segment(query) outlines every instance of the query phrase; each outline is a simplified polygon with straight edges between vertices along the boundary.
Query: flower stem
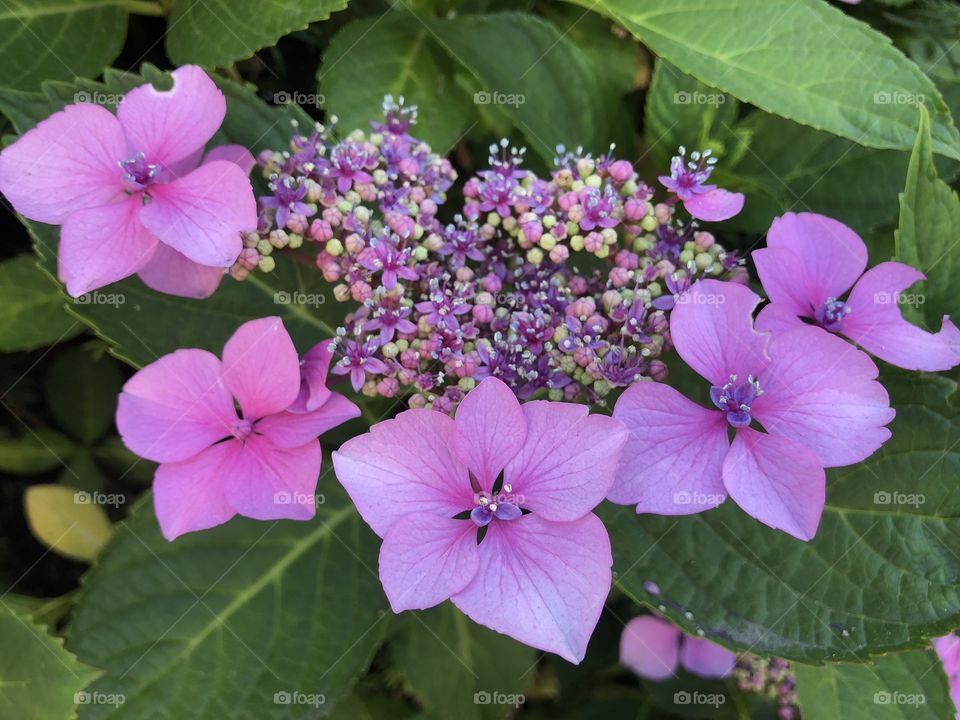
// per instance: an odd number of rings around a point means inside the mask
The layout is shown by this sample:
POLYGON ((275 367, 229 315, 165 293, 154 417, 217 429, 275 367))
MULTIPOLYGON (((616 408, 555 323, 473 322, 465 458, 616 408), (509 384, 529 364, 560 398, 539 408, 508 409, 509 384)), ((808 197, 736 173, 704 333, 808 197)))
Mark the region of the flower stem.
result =
POLYGON ((126 0, 124 5, 130 12, 141 15, 148 16, 161 17, 166 14, 166 8, 160 4, 151 0, 126 0))

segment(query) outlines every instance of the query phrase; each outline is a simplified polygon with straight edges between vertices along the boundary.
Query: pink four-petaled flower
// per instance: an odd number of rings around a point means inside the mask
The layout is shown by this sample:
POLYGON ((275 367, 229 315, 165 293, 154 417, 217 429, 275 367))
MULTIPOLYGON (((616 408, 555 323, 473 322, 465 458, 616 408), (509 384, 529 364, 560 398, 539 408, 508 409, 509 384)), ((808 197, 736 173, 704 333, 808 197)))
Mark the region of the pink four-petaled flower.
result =
POLYGON ((610 488, 626 434, 620 422, 607 416, 589 415, 585 405, 540 401, 521 403, 503 382, 489 377, 466 395, 453 419, 435 410, 413 409, 373 426, 370 432, 346 442, 333 456, 336 473, 368 525, 383 538, 380 556, 380 579, 394 611, 428 608, 450 598, 459 609, 477 622, 534 647, 553 652, 573 662, 581 661, 611 585, 611 548, 604 524, 591 512, 610 488))
POLYGON ((182 534, 219 525, 237 514, 258 519, 309 519, 315 514, 315 491, 321 463, 321 449, 317 437, 330 428, 359 415, 359 409, 347 399, 324 388, 325 371, 317 367, 326 353, 322 348, 308 353, 303 373, 293 344, 279 317, 268 317, 243 324, 225 345, 222 362, 213 354, 201 349, 182 349, 160 358, 135 374, 125 385, 118 401, 117 424, 125 445, 138 455, 160 463, 153 485, 155 509, 164 535, 171 540, 182 534), (238 417, 234 397, 242 412, 238 417))

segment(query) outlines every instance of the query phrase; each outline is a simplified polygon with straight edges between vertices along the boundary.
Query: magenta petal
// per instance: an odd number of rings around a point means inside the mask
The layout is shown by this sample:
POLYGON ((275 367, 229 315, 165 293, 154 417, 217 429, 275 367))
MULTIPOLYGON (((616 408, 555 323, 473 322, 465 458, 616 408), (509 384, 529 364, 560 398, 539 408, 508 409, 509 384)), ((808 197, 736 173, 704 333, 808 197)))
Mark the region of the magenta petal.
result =
POLYGON ((223 472, 229 465, 231 454, 230 441, 209 447, 198 454, 180 462, 160 464, 156 472, 153 485, 155 511, 164 537, 170 541, 185 533, 207 529, 221 524, 232 518, 237 513, 227 500, 223 485, 223 472))
POLYGON ((156 248, 152 257, 138 272, 140 279, 153 290, 176 296, 200 299, 207 298, 215 292, 226 273, 222 267, 213 267, 197 264, 165 243, 156 243, 156 248))
POLYGON ((736 663, 736 654, 704 638, 685 636, 682 643, 680 661, 684 668, 691 673, 706 678, 723 678, 729 676, 732 672, 736 663))
POLYGON ((227 386, 239 402, 245 418, 251 421, 285 411, 294 401, 299 393, 300 383, 299 359, 292 341, 279 317, 268 317, 247 322, 240 326, 224 347, 222 375, 227 386))
POLYGON ((123 196, 122 173, 118 163, 128 157, 127 145, 118 120, 107 109, 91 104, 70 105, 41 122, 0 153, 0 190, 18 212, 30 219, 51 224, 62 224, 69 215, 79 210, 108 204, 123 196))
POLYGON ((314 517, 316 491, 321 465, 321 450, 319 442, 314 440, 298 448, 279 448, 264 437, 254 434, 243 441, 229 441, 231 456, 222 471, 222 480, 228 500, 240 515, 260 520, 284 519, 305 520, 314 517))
POLYGON ((526 442, 520 451, 504 468, 504 481, 512 486, 512 494, 518 496, 512 502, 549 520, 562 521, 576 520, 594 509, 603 499, 613 482, 627 434, 621 422, 608 416, 588 415, 588 407, 578 404, 542 401, 530 401, 521 405, 527 428, 526 442))
POLYGON ((164 463, 185 460, 230 434, 237 419, 231 396, 220 377, 220 361, 211 353, 197 349, 182 349, 162 357, 140 370, 126 382, 119 397, 116 421, 121 437, 128 448, 136 454, 151 460, 164 463))
POLYGON ((700 280, 678 298, 671 319, 671 334, 677 351, 685 362, 698 373, 715 385, 721 386, 728 382, 731 374, 735 374, 743 381, 750 375, 757 376, 767 363, 765 352, 766 337, 753 329, 752 312, 761 299, 744 285, 713 280, 700 280))
MULTIPOLYGON (((861 238, 847 226, 831 218, 813 213, 787 213, 775 219, 768 232, 767 241, 768 248, 784 248, 792 252, 803 264, 806 270, 803 282, 811 300, 821 304, 829 297, 838 298, 848 290, 863 272, 867 262, 867 249, 861 238)), ((782 302, 771 293, 770 298, 776 302, 782 302)), ((761 272, 761 279, 766 288, 766 280, 761 272)))
POLYGON ((330 396, 331 392, 327 386, 327 381, 330 363, 332 356, 329 340, 323 340, 308 351, 301 360, 301 388, 297 399, 290 409, 291 412, 306 412, 315 410, 322 406, 330 396))
POLYGON ((146 229, 140 221, 141 205, 139 196, 131 196, 126 201, 78 211, 70 215, 63 225, 58 257, 58 274, 66 285, 69 294, 76 297, 132 275, 149 262, 158 244, 157 238, 146 229))
POLYGON ((530 514, 509 522, 493 521, 480 547, 480 568, 474 580, 463 590, 452 597, 453 603, 475 621, 530 646, 555 653, 573 663, 581 662, 610 589, 612 559, 608 535, 603 523, 591 513, 575 521, 558 523, 530 514))
POLYGON ((526 422, 519 402, 508 386, 497 378, 489 377, 464 396, 455 414, 454 449, 461 461, 475 474, 483 489, 489 491, 497 477, 507 464, 523 447, 527 433, 526 422))
POLYGON ((466 470, 451 451, 454 422, 448 415, 432 410, 419 409, 402 412, 396 418, 375 424, 370 432, 347 441, 332 455, 337 477, 350 495, 362 517, 379 536, 383 537, 397 519, 409 514, 421 512, 451 517, 476 505, 466 470))
POLYGON ((662 681, 676 675, 679 659, 681 631, 669 622, 652 615, 643 615, 631 619, 625 627, 620 640, 620 663, 629 668, 639 676, 647 680, 662 681))
POLYGON ((755 327, 758 331, 778 334, 806 325, 803 321, 798 317, 788 305, 770 303, 763 307, 756 317, 755 327))
POLYGON ((744 205, 745 198, 743 194, 728 191, 721 188, 716 188, 705 193, 693 195, 684 201, 684 207, 693 217, 703 221, 722 221, 733 217, 740 213, 744 205))
POLYGON ((900 292, 926 277, 922 273, 907 265, 895 262, 885 262, 874 267, 862 276, 850 294, 848 302, 851 312, 844 320, 841 332, 870 353, 891 364, 910 370, 939 371, 948 370, 960 364, 960 356, 951 340, 956 330, 946 325, 935 335, 910 323, 902 317, 898 299, 900 292))
POLYGON ((896 414, 890 407, 888 394, 877 380, 878 368, 867 355, 840 338, 816 327, 804 326, 773 337, 769 346, 771 363, 760 379, 763 394, 752 403, 752 413, 768 433, 785 436, 810 448, 825 467, 843 466, 861 461, 877 450, 891 435, 885 426, 896 414))
POLYGON ((276 446, 284 448, 293 448, 304 444, 318 437, 328 430, 360 415, 360 408, 342 395, 334 393, 323 406, 312 412, 302 413, 284 412, 267 416, 257 423, 256 431, 268 437, 276 446))
POLYGON ((226 102, 224 96, 203 70, 196 66, 188 65, 173 71, 173 87, 166 91, 157 90, 150 84, 141 85, 127 93, 116 111, 133 153, 144 152, 148 162, 157 163, 168 169, 177 162, 197 152, 209 141, 220 126, 226 113, 226 102))
POLYGON ((724 484, 732 499, 748 514, 773 528, 781 530, 801 540, 808 541, 816 534, 825 501, 825 472, 815 454, 805 446, 783 437, 759 433, 749 428, 739 428, 723 466, 724 484))
POLYGON ((161 240, 197 263, 210 266, 227 267, 233 264, 242 249, 241 232, 250 231, 256 228, 256 203, 250 182, 245 173, 236 165, 221 160, 200 166, 186 175, 167 184, 157 184, 150 188, 151 201, 141 212, 142 222, 161 240))
POLYGON ((479 549, 476 541, 478 528, 472 522, 447 518, 429 513, 414 513, 400 518, 385 535, 379 558, 379 573, 384 591, 395 614, 410 609, 424 609, 435 606, 461 590, 473 580, 479 567, 479 549))
MULTIPOLYGON (((795 316, 813 317, 815 309, 825 301, 826 297, 807 275, 806 267, 801 259, 790 249, 783 247, 769 247, 756 250, 751 254, 765 292, 773 305, 788 311, 795 316)), ((766 329, 760 327, 759 322, 756 329, 766 329)))
POLYGON ((247 148, 243 146, 234 144, 227 144, 214 147, 203 156, 203 164, 216 161, 225 161, 230 162, 238 166, 248 175, 256 164, 256 160, 247 148))
POLYGON ((722 480, 722 464, 729 447, 727 423, 723 413, 704 408, 688 399, 672 387, 654 382, 638 382, 627 389, 617 401, 613 415, 623 422, 629 433, 615 482, 607 498, 618 504, 637 504, 637 512, 669 515, 692 514, 716 507, 725 500, 726 493, 722 480))

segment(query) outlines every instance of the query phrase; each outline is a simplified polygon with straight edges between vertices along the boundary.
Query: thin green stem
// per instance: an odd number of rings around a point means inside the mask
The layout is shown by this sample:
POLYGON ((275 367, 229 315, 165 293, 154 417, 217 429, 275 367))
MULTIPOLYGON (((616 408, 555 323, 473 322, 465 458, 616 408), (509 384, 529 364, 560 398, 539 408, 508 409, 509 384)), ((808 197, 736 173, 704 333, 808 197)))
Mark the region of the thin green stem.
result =
POLYGON ((161 17, 165 15, 167 11, 165 7, 158 3, 151 0, 126 0, 124 6, 132 13, 147 16, 161 17))

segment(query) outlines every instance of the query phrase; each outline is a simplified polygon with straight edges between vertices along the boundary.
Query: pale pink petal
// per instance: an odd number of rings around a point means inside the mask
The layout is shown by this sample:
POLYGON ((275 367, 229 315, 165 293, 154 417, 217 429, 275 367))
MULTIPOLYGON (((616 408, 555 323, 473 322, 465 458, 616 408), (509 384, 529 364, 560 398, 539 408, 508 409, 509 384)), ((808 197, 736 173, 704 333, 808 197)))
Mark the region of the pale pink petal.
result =
POLYGON ((903 318, 898 301, 901 292, 925 277, 921 272, 903 263, 886 262, 876 266, 863 275, 855 286, 848 299, 850 313, 844 318, 841 332, 870 353, 891 364, 910 370, 939 371, 949 370, 960 363, 960 359, 953 341, 956 335, 955 327, 946 325, 935 335, 914 325, 903 318))
POLYGON ((507 385, 498 379, 492 377, 484 380, 466 395, 458 407, 455 418, 454 449, 460 459, 476 476, 482 488, 489 491, 497 477, 507 464, 523 447, 527 434, 526 423, 519 401, 507 385))
POLYGON ((644 679, 655 681, 662 681, 676 675, 679 659, 681 631, 669 622, 652 615, 643 615, 631 619, 625 627, 620 640, 620 663, 644 679))
POLYGON ((435 606, 461 590, 475 578, 479 565, 479 550, 477 544, 477 526, 469 520, 457 520, 428 513, 412 513, 399 519, 385 535, 379 558, 379 574, 384 591, 395 614, 410 609, 424 609, 435 606))
MULTIPOLYGON (((785 247, 769 247, 756 250, 751 254, 764 290, 773 305, 796 316, 813 317, 814 311, 827 299, 808 276, 804 263, 792 250, 785 247)), ((766 329, 761 327, 758 318, 757 329, 766 329)))
POLYGON ((740 213, 744 205, 745 198, 744 194, 727 191, 721 188, 717 188, 706 193, 696 194, 684 201, 684 207, 693 217, 703 221, 722 221, 733 217, 740 213))
POLYGON ((256 203, 250 182, 245 173, 236 165, 222 161, 216 161, 199 167, 188 174, 167 184, 157 184, 150 187, 151 202, 142 209, 141 221, 162 241, 197 263, 210 266, 228 267, 234 263, 242 248, 241 232, 256 229, 256 203))
POLYGON ((306 412, 316 410, 325 403, 332 393, 326 383, 332 354, 329 340, 323 340, 308 351, 303 357, 300 364, 301 370, 301 388, 297 399, 290 409, 291 412, 306 412))
POLYGON ((723 678, 729 676, 732 672, 736 663, 736 654, 704 638, 684 636, 681 648, 680 661, 683 667, 690 673, 706 678, 723 678))
POLYGON ((960 331, 952 321, 949 315, 945 315, 942 320, 942 327, 940 335, 951 349, 960 356, 960 331))
POLYGON ((256 163, 255 159, 248 149, 244 146, 232 144, 215 146, 203 156, 203 164, 215 161, 225 161, 234 163, 242 169, 245 173, 249 174, 256 163))
POLYGON ((285 519, 306 520, 315 516, 316 490, 321 467, 321 450, 319 442, 314 440, 298 448, 278 448, 265 437, 253 434, 243 442, 231 441, 232 454, 229 465, 224 467, 222 478, 228 500, 240 515, 260 520, 285 519))
POLYGON ((721 386, 728 382, 731 374, 736 374, 741 380, 752 374, 756 376, 766 365, 765 348, 766 336, 753 330, 752 312, 761 299, 744 285, 713 280, 700 280, 678 298, 671 319, 671 335, 677 351, 685 362, 698 373, 715 385, 721 386))
POLYGON ((805 446, 784 437, 759 433, 749 428, 739 428, 723 466, 724 484, 732 499, 748 514, 770 527, 781 530, 801 540, 808 541, 816 534, 825 501, 825 472, 815 454, 805 446))
POLYGON ((603 524, 594 514, 588 514, 576 521, 557 523, 529 514, 512 521, 493 522, 479 547, 480 567, 473 581, 464 590, 452 596, 453 603, 475 621, 530 646, 554 653, 574 663, 581 662, 610 589, 612 559, 608 534, 603 524))
POLYGON ((397 519, 411 513, 423 512, 451 518, 476 505, 465 468, 450 450, 455 422, 448 416, 435 410, 418 409, 402 412, 396 418, 373 425, 370 432, 353 438, 342 445, 332 456, 337 477, 346 489, 364 520, 382 538, 397 519))
POLYGON ((956 718, 960 718, 960 637, 952 633, 945 636, 933 639, 933 646, 941 661, 943 669, 949 681, 951 697, 957 710, 956 718))
POLYGON ((51 224, 61 224, 70 214, 79 210, 108 204, 123 196, 122 173, 119 162, 129 157, 123 133, 118 121, 108 110, 93 104, 70 105, 41 122, 0 153, 0 190, 19 213, 30 219, 51 224))
POLYGON ((229 467, 232 456, 232 444, 237 441, 229 441, 209 447, 198 454, 181 462, 163 463, 157 469, 153 483, 154 507, 164 537, 170 541, 185 533, 206 529, 222 524, 236 515, 236 511, 229 503, 223 488, 224 472, 229 467))
POLYGON ((224 96, 203 70, 196 66, 188 65, 173 71, 173 87, 166 91, 157 90, 150 84, 141 85, 127 93, 116 110, 132 152, 144 152, 148 162, 155 163, 167 168, 202 148, 209 141, 220 126, 226 113, 226 102, 224 96))
POLYGON ((305 413, 284 412, 266 416, 256 425, 256 431, 268 437, 278 447, 288 448, 297 447, 318 437, 328 430, 360 415, 360 408, 342 395, 333 392, 324 405, 314 411, 305 413))
POLYGON ((776 303, 770 303, 763 307, 756 317, 755 327, 758 331, 777 334, 806 325, 789 306, 776 303))
POLYGON ((603 499, 613 482, 628 431, 619 420, 604 415, 588 415, 588 407, 578 404, 542 401, 529 401, 521 406, 527 427, 526 442, 520 451, 504 468, 504 483, 510 485, 517 498, 514 503, 549 520, 564 521, 574 520, 593 510, 603 499))
MULTIPOLYGON (((808 297, 818 305, 830 297, 838 298, 847 291, 864 271, 867 261, 867 249, 861 238, 847 226, 834 219, 814 213, 788 213, 775 219, 767 234, 767 245, 771 248, 787 248, 803 263, 806 270, 804 281, 807 285, 808 297)), ((761 279, 766 287, 766 282, 761 274, 761 279)))
POLYGON ((759 379, 763 394, 751 403, 752 414, 769 433, 785 436, 810 448, 825 467, 843 466, 861 461, 878 449, 891 435, 885 426, 895 415, 884 387, 876 380, 878 369, 867 355, 840 338, 818 327, 805 326, 774 336, 769 345, 771 363, 759 379))
POLYGON ((224 268, 207 266, 196 263, 164 243, 157 243, 156 249, 150 260, 139 270, 138 275, 145 284, 156 291, 178 296, 201 299, 206 298, 214 293, 225 275, 224 268))
POLYGON ((627 389, 617 401, 613 415, 622 421, 630 432, 615 481, 607 498, 618 504, 637 504, 637 512, 670 515, 692 514, 716 507, 724 501, 726 494, 722 481, 722 464, 729 447, 727 423, 723 413, 706 409, 688 399, 672 387, 656 382, 638 382, 627 389))
POLYGON ((77 297, 132 275, 149 262, 158 244, 158 239, 141 224, 140 217, 142 207, 139 196, 132 196, 124 201, 74 212, 66 220, 62 228, 58 257, 58 275, 65 284, 70 295, 77 297))
POLYGON ((229 436, 237 419, 231 396, 220 376, 220 361, 209 352, 197 349, 182 349, 162 357, 140 370, 127 381, 119 397, 116 421, 121 437, 129 449, 138 455, 157 462, 173 462, 187 459, 221 439, 229 436))
POLYGON ((222 375, 227 386, 239 402, 245 418, 252 421, 286 410, 298 396, 300 384, 299 361, 295 347, 280 318, 273 316, 247 322, 240 326, 224 347, 222 375))

